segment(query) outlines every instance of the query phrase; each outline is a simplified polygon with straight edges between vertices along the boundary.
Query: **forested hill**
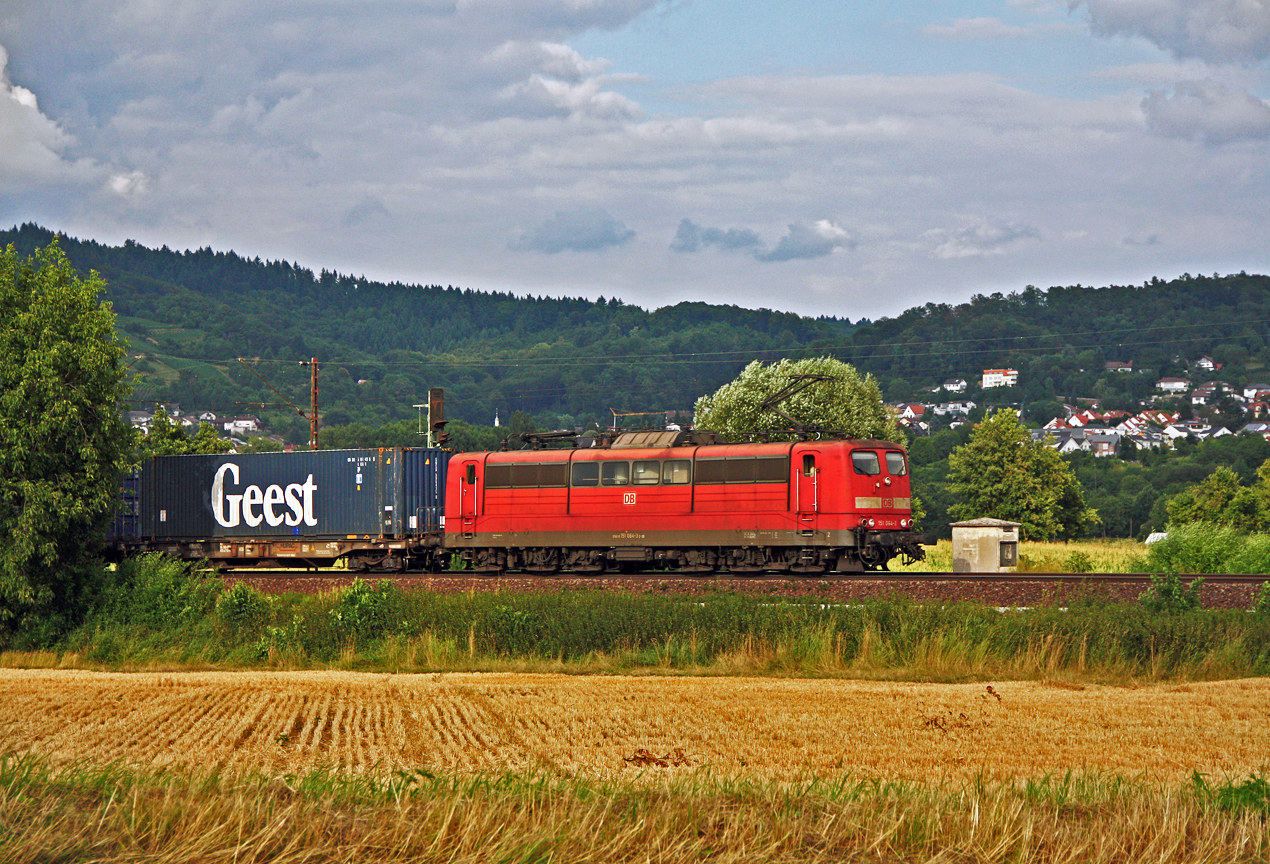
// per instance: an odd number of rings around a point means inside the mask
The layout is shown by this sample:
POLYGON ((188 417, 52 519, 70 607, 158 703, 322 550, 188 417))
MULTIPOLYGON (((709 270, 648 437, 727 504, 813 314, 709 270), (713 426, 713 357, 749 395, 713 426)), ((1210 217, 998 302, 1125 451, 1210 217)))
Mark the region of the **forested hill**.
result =
MULTIPOLYGON (((805 345, 837 343, 851 331, 849 321, 702 303, 683 303, 650 312, 618 301, 523 297, 448 287, 386 284, 325 271, 319 273, 288 263, 245 259, 231 252, 152 250, 129 241, 119 248, 62 237, 58 242, 79 271, 97 270, 109 284, 107 293, 134 354, 145 355, 132 367, 142 375, 137 400, 178 400, 184 408, 205 408, 222 413, 255 413, 281 425, 289 412, 235 404, 280 401, 238 358, 243 357, 292 401, 308 404, 308 372, 295 362, 315 355, 321 362, 324 424, 359 422, 375 425, 412 416, 430 386, 446 387, 451 416, 488 425, 497 412, 555 413, 562 424, 613 419, 609 411, 690 409, 695 399, 730 379, 754 356, 777 357, 805 345)), ((53 240, 53 232, 31 225, 0 233, 0 245, 14 244, 23 255, 53 240)), ((291 423, 300 439, 307 437, 300 423, 291 423)))
POLYGON ((975 295, 968 304, 933 304, 912 308, 893 319, 883 319, 852 334, 849 360, 889 382, 892 390, 905 390, 903 378, 918 387, 945 377, 974 378, 982 369, 1007 367, 1019 370, 1019 385, 1012 394, 1013 400, 1028 402, 1062 396, 1098 396, 1099 387, 1128 387, 1148 393, 1156 378, 1184 374, 1188 362, 1207 354, 1227 368, 1221 377, 1237 380, 1250 368, 1261 368, 1270 358, 1266 348, 1270 335, 1270 277, 1243 273, 1224 276, 1183 276, 1167 282, 1156 279, 1139 286, 1027 288, 1012 294, 975 295), (1147 376, 1104 375, 1103 363, 1110 361, 1130 362, 1147 376))
MULTIPOLYGON (((447 287, 389 284, 222 252, 154 250, 129 242, 117 247, 62 237, 59 242, 77 269, 100 271, 136 360, 139 408, 148 400, 180 401, 183 407, 260 415, 301 440, 308 434, 290 409, 241 404, 280 401, 238 357, 250 358, 252 367, 296 403, 307 403, 307 371, 295 362, 316 355, 321 361, 324 424, 381 423, 410 417, 430 386, 446 387, 451 416, 482 424, 520 409, 553 426, 611 420, 609 410, 689 410, 696 397, 720 386, 750 360, 832 354, 880 377, 890 399, 915 398, 948 376, 974 380, 983 368, 1010 366, 1021 372, 1010 398, 1039 404, 1061 396, 1099 396, 1111 402, 1128 398, 1199 354, 1211 354, 1232 372, 1260 368, 1266 361, 1270 319, 1270 279, 1264 276, 1184 277, 1139 286, 1027 288, 1016 294, 973 297, 967 304, 923 306, 870 323, 688 302, 652 311, 614 301, 525 297, 447 287), (1102 362, 1129 359, 1152 375, 1104 376, 1102 362)), ((15 244, 23 255, 52 241, 53 232, 31 225, 0 232, 0 245, 15 244)))

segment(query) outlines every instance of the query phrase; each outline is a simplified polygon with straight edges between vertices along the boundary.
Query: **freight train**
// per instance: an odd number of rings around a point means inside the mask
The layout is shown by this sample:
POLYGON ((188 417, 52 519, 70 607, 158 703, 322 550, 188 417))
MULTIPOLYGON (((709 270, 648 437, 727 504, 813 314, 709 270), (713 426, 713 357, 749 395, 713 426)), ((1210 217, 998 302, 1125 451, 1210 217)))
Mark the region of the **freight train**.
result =
POLYGON ((359 571, 467 569, 482 573, 592 574, 642 571, 816 574, 884 569, 894 557, 923 558, 922 539, 914 530, 907 453, 899 444, 873 440, 813 440, 777 443, 718 444, 708 435, 687 431, 621 433, 603 446, 452 454, 441 449, 395 448, 239 455, 152 457, 128 485, 124 509, 111 530, 112 549, 119 555, 156 550, 222 567, 344 567, 359 571))

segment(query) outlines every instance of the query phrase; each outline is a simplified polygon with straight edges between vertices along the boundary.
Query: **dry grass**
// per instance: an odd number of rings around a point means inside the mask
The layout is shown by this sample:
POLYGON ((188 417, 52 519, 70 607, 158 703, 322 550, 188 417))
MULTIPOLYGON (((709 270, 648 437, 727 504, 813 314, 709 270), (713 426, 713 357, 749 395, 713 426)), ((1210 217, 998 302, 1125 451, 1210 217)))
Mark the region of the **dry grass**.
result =
POLYGON ((84 761, 167 769, 296 774, 322 767, 352 775, 419 769, 451 773, 512 771, 604 779, 627 777, 638 771, 625 761, 641 748, 659 756, 682 749, 687 765, 656 770, 673 776, 704 768, 717 776, 745 776, 784 781, 806 776, 898 778, 924 782, 975 777, 1004 780, 1075 770, 1112 772, 1178 780, 1197 770, 1217 776, 1235 776, 1270 766, 1270 679, 1121 688, 1066 683, 930 684, 741 678, 585 677, 533 674, 386 675, 344 672, 112 673, 54 670, 0 670, 0 750, 38 755, 60 765, 84 761))
POLYGON ((1025 787, 981 782, 933 788, 863 783, 789 785, 722 783, 696 777, 642 786, 537 777, 478 778, 468 781, 426 779, 358 790, 336 782, 291 782, 66 773, 51 776, 29 762, 8 765, 0 784, 1 861, 190 862, 451 862, 737 862, 1050 862, 1179 864, 1225 861, 1264 861, 1270 846, 1266 819, 1258 812, 1223 813, 1180 788, 1096 778, 1069 778, 1025 787))
MULTIPOLYGON (((1066 542, 1045 542, 1025 541, 1020 544, 1020 571, 1061 573, 1072 572, 1073 556, 1084 556, 1092 566, 1091 572, 1106 573, 1140 572, 1141 564, 1147 553, 1147 546, 1139 541, 1124 539, 1092 539, 1066 542)), ((940 539, 936 547, 926 547, 926 560, 905 566, 893 561, 889 568, 894 571, 952 572, 952 548, 950 540, 940 539)))

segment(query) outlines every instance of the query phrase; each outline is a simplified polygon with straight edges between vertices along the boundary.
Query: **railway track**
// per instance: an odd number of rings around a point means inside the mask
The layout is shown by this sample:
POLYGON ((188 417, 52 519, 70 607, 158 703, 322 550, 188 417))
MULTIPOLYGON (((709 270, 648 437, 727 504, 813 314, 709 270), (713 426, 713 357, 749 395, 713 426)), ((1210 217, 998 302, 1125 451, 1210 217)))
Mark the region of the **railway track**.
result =
MULTIPOLYGON (((635 593, 703 595, 723 592, 780 597, 818 597, 833 602, 897 596, 928 602, 972 601, 1003 607, 1064 604, 1084 597, 1123 602, 1135 601, 1150 585, 1150 574, 990 573, 876 572, 812 576, 651 573, 584 576, 511 573, 485 575, 459 572, 384 574, 358 574, 343 570, 231 570, 222 574, 227 581, 241 581, 270 593, 318 593, 345 585, 358 578, 376 582, 386 579, 404 587, 457 594, 470 591, 543 592, 586 589, 635 593)), ((1204 576, 1200 594, 1206 608, 1250 608, 1261 584, 1270 580, 1270 576, 1226 574, 1204 576)), ((1199 577, 1183 575, 1186 582, 1199 577)))
MULTIPOLYGON (((705 581, 722 579, 744 581, 830 581, 835 582, 905 580, 932 581, 962 581, 966 583, 1037 581, 1074 584, 1087 583, 1122 582, 1150 583, 1152 574, 1098 573, 1079 574, 1067 573, 960 573, 904 571, 871 571, 860 573, 838 573, 814 575, 779 574, 688 573, 673 571, 659 571, 652 573, 580 575, 561 573, 547 575, 516 571, 489 573, 445 571, 439 573, 415 572, 362 572, 332 568, 301 569, 297 568, 276 569, 232 568, 221 572, 226 578, 261 577, 275 578, 296 577, 329 577, 350 581, 356 578, 371 580, 421 578, 460 578, 474 581, 521 578, 548 580, 618 580, 634 582, 663 580, 669 577, 705 581)), ((1226 574, 1180 574, 1184 581, 1202 577, 1206 583, 1257 584, 1270 580, 1270 575, 1226 574)))

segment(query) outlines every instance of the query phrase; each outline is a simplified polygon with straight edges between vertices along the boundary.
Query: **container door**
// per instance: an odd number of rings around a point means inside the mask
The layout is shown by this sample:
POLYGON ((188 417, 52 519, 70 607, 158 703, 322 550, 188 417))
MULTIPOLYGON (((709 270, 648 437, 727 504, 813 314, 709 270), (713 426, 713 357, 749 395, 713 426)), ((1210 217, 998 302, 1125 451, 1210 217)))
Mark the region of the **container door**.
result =
POLYGON ((818 451, 805 450, 798 453, 796 464, 797 470, 796 493, 796 501, 795 505, 798 517, 798 529, 805 532, 816 530, 817 519, 820 508, 820 455, 818 451))
POLYGON ((405 534, 403 519, 401 496, 401 460, 397 449, 387 449, 379 451, 379 471, 381 487, 380 506, 380 517, 381 534, 386 537, 399 537, 405 534))

